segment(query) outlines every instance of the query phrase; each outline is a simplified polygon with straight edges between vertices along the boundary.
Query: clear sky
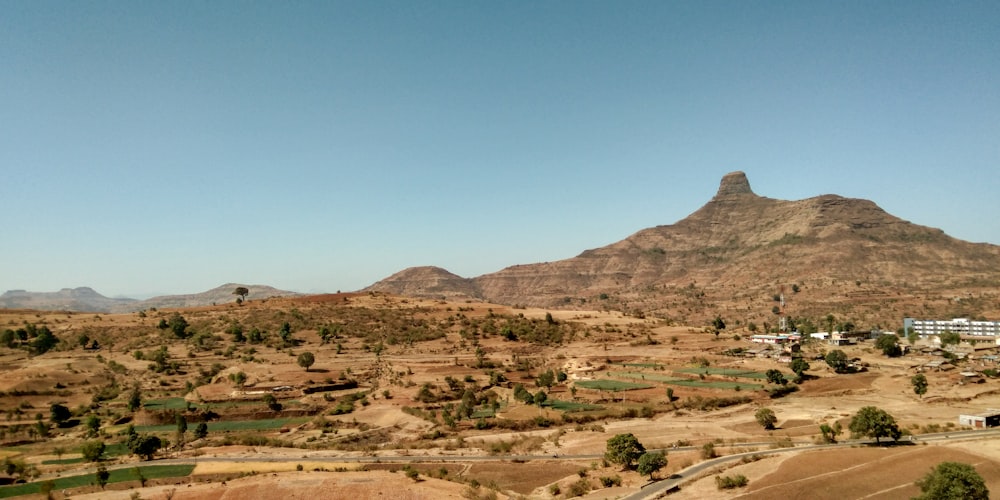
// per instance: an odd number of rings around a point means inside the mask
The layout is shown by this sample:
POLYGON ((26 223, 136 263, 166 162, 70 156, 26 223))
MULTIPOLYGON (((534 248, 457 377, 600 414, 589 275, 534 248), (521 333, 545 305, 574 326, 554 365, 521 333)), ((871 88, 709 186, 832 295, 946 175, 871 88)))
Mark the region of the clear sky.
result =
POLYGON ((492 1, 142 2, 1 0, 0 5, 0 289, 54 290, 87 285, 108 296, 200 292, 230 281, 306 292, 356 290, 410 266, 437 265, 469 278, 511 265, 558 260, 617 241, 645 227, 675 223, 712 198, 724 173, 743 169, 758 195, 796 200, 828 193, 872 200, 894 215, 972 242, 1000 242, 1000 1, 761 2, 757 1, 492 1))

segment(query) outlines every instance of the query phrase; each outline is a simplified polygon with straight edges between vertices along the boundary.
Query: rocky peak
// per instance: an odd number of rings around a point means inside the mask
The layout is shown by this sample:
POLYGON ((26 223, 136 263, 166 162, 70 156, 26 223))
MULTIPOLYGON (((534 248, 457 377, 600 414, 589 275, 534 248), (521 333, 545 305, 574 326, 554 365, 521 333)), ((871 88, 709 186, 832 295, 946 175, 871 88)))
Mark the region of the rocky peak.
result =
POLYGON ((737 171, 726 174, 722 179, 717 193, 714 199, 725 198, 729 198, 734 196, 747 194, 751 195, 755 195, 744 172, 740 171, 737 171))

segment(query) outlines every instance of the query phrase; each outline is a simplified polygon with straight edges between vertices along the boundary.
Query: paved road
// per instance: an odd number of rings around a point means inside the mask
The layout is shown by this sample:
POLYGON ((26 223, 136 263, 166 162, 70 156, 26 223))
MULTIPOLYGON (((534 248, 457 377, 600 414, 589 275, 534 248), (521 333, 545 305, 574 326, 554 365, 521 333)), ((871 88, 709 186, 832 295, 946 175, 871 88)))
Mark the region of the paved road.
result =
MULTIPOLYGON (((683 483, 696 478, 705 471, 724 463, 735 461, 747 456, 793 452, 855 446, 862 444, 876 444, 872 440, 848 440, 833 444, 793 446, 788 448, 770 449, 728 455, 695 464, 665 479, 647 485, 637 492, 625 497, 624 500, 653 500, 678 487, 683 483)), ((935 433, 916 436, 911 440, 907 437, 901 438, 900 443, 911 443, 945 441, 953 440, 994 438, 1000 435, 1000 429, 979 430, 935 433)), ((749 446, 745 443, 742 447, 749 446)))

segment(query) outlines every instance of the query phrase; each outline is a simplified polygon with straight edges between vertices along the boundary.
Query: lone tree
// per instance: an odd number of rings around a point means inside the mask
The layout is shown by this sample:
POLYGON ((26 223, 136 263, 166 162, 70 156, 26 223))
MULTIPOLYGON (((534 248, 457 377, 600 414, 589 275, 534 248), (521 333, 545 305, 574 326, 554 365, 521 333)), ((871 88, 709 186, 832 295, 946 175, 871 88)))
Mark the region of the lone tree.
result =
POLYGON ((946 330, 939 335, 939 340, 942 346, 951 345, 957 345, 961 342, 961 337, 959 333, 950 331, 951 330, 946 330))
POLYGON ((712 322, 713 332, 717 337, 719 335, 720 331, 725 329, 726 327, 725 321, 718 314, 712 322))
POLYGON ((637 471, 642 475, 648 475, 651 481, 653 478, 653 474, 655 473, 667 465, 667 460, 666 455, 662 452, 647 452, 640 456, 637 467, 637 471))
POLYGON ((240 286, 241 287, 236 287, 232 294, 238 296, 237 302, 240 303, 244 302, 249 292, 248 288, 240 286))
POLYGON ((130 452, 141 457, 147 461, 152 460, 153 456, 162 446, 162 442, 159 437, 152 435, 135 435, 134 437, 130 437, 127 444, 130 452))
POLYGON ((315 359, 314 355, 310 352, 304 352, 299 355, 297 359, 298 365, 304 368, 308 372, 310 368, 314 363, 315 359))
POLYGON ((50 407, 50 416, 53 423, 60 425, 69 420, 72 416, 72 412, 66 406, 59 404, 52 404, 50 407))
POLYGON ((879 349, 888 357, 897 357, 902 355, 902 350, 899 344, 899 338, 894 334, 883 334, 876 340, 875 347, 879 349))
POLYGON ((928 388, 928 382, 926 378, 922 373, 918 373, 911 378, 911 383, 912 383, 914 392, 921 397, 927 392, 928 388))
POLYGON ((95 478, 97 483, 103 491, 110 477, 110 473, 104 465, 99 465, 95 474, 95 478))
POLYGON ((201 422, 195 427, 194 434, 194 439, 201 439, 207 437, 208 431, 207 425, 205 422, 201 422))
POLYGON ((780 385, 786 385, 787 381, 781 371, 776 369, 768 369, 765 374, 768 382, 773 384, 780 385))
POLYGON ((86 441, 81 447, 81 454, 84 459, 91 462, 96 462, 100 460, 105 450, 106 446, 104 442, 100 440, 94 440, 90 441, 86 441))
POLYGON ((756 421, 766 430, 773 430, 777 421, 775 413, 769 408, 759 408, 755 414, 756 421))
POLYGON ((837 373, 844 373, 847 369, 848 363, 848 359, 845 353, 840 350, 833 350, 826 355, 825 360, 828 365, 837 373))
POLYGON ((605 455, 605 459, 612 463, 620 465, 625 469, 632 469, 634 464, 645 452, 645 448, 631 432, 626 434, 618 434, 607 441, 607 447, 605 455))
POLYGON ((989 500, 989 492, 982 478, 973 467, 967 464, 955 462, 942 462, 916 483, 923 493, 917 500, 989 500))
POLYGON ((880 444, 880 438, 885 437, 891 437, 897 441, 901 436, 901 432, 894 418, 889 414, 883 410, 873 406, 867 406, 860 409, 856 415, 852 418, 849 428, 853 434, 876 438, 876 444, 880 444))
POLYGON ((797 357, 792 360, 790 367, 800 381, 804 378, 804 372, 810 369, 810 365, 803 357, 797 357))
POLYGON ((185 318, 175 311, 171 316, 167 323, 168 326, 176 337, 183 339, 187 337, 187 329, 189 325, 185 318))

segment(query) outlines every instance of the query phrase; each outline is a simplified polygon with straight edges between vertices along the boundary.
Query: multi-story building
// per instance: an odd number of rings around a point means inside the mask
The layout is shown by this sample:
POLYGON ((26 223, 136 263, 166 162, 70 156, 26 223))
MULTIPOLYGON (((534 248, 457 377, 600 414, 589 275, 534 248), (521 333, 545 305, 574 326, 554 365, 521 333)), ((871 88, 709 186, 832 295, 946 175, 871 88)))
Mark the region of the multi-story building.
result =
POLYGON ((904 318, 903 324, 904 332, 908 332, 910 328, 922 337, 938 335, 947 331, 963 336, 986 337, 1000 337, 1000 321, 977 321, 966 318, 956 318, 949 320, 926 320, 910 318, 904 318))

